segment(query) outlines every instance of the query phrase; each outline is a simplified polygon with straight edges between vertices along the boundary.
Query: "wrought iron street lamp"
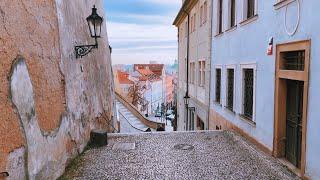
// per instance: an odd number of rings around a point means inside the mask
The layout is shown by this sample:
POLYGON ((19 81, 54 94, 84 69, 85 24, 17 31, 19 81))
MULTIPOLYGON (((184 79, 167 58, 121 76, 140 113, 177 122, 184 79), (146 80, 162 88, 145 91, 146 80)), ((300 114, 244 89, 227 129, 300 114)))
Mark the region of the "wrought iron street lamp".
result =
POLYGON ((87 45, 75 46, 76 59, 77 58, 82 58, 82 57, 87 55, 88 54, 92 51, 92 49, 98 48, 98 41, 97 39, 101 37, 101 33, 103 18, 98 15, 97 13, 97 9, 94 5, 92 9, 92 14, 88 17, 86 19, 88 23, 89 28, 91 37, 95 39, 95 44, 91 45, 87 45))
POLYGON ((184 98, 184 102, 186 106, 187 107, 188 107, 190 99, 189 95, 187 93, 184 98))

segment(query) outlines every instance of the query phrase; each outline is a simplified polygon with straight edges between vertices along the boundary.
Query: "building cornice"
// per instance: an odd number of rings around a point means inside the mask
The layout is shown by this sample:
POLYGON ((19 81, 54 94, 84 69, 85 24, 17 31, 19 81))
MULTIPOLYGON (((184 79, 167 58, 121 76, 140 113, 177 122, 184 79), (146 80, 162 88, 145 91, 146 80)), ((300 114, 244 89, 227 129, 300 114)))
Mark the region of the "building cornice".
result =
POLYGON ((191 11, 191 10, 196 4, 199 0, 185 0, 185 1, 179 11, 173 23, 173 25, 177 26, 181 24, 182 20, 187 16, 187 13, 191 11))

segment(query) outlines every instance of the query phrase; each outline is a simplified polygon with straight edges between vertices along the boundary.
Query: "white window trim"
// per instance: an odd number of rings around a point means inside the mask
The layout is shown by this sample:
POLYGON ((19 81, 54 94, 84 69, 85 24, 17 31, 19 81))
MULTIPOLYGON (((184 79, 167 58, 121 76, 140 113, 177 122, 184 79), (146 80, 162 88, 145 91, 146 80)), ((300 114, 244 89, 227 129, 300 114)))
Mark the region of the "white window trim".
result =
POLYGON ((201 88, 205 88, 206 79, 207 67, 206 60, 204 59, 200 59, 197 61, 198 67, 198 68, 196 72, 197 72, 198 76, 197 80, 198 79, 197 85, 201 88), (203 62, 205 67, 204 68, 203 70, 202 67, 199 67, 202 65, 203 62), (204 77, 202 77, 202 72, 204 72, 204 77), (202 83, 202 78, 204 78, 204 83, 202 83))
POLYGON ((225 83, 226 81, 225 86, 225 96, 226 98, 224 100, 224 107, 228 108, 227 107, 227 97, 228 93, 227 95, 228 87, 228 69, 233 69, 234 71, 234 80, 233 84, 234 82, 233 97, 233 112, 235 112, 236 108, 236 81, 237 75, 236 77, 237 73, 236 68, 236 64, 228 64, 227 66, 226 64, 225 71, 225 83))
POLYGON ((222 94, 223 95, 222 91, 222 87, 223 73, 223 66, 219 64, 220 65, 214 65, 214 77, 213 75, 214 79, 213 77, 214 83, 214 95, 213 102, 216 104, 222 105, 224 101, 223 100, 222 94), (221 70, 221 74, 220 89, 220 102, 217 102, 216 99, 216 70, 219 69, 221 70))
POLYGON ((254 78, 253 83, 254 83, 253 90, 253 110, 252 121, 255 122, 256 122, 256 87, 257 71, 257 67, 256 62, 252 63, 244 63, 240 64, 240 80, 241 94, 240 94, 241 96, 239 106, 240 104, 240 115, 243 115, 244 113, 243 100, 244 102, 244 85, 243 81, 244 75, 243 70, 246 69, 253 69, 254 74, 254 78))
MULTIPOLYGON (((244 21, 248 20, 247 15, 247 0, 243 0, 242 7, 243 11, 242 12, 242 21, 244 21)), ((255 4, 254 15, 253 17, 257 15, 258 15, 258 0, 255 0, 255 4)))

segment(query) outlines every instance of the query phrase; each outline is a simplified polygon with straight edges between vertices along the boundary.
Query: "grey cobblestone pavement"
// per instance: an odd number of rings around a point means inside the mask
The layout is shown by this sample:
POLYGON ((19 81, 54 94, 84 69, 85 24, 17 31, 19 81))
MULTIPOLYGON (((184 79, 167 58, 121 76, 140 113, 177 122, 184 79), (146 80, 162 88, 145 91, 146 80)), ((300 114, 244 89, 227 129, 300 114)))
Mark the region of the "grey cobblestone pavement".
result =
POLYGON ((109 145, 98 149, 92 149, 85 152, 62 177, 65 179, 81 179, 85 180, 92 179, 228 179, 277 179, 281 180, 292 179, 300 179, 279 163, 275 158, 271 157, 260 151, 240 136, 232 132, 224 131, 211 131, 208 132, 150 133, 130 135, 120 134, 114 134, 109 136, 109 145), (122 143, 124 143, 123 149, 120 148, 122 143), (117 148, 112 148, 115 144, 117 148))

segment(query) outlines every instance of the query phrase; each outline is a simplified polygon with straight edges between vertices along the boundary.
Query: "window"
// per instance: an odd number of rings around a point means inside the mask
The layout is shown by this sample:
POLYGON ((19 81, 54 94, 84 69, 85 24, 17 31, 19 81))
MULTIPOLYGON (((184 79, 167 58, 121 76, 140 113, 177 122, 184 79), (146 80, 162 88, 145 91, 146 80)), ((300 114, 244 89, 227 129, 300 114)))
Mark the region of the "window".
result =
POLYGON ((255 14, 255 10, 256 2, 255 1, 257 0, 247 0, 247 17, 246 15, 247 19, 248 19, 254 16, 255 14))
POLYGON ((198 62, 199 66, 199 76, 198 81, 199 79, 198 83, 200 87, 204 87, 205 85, 205 61, 200 61, 198 62))
POLYGON ((188 35, 188 22, 185 22, 185 37, 189 36, 188 35))
POLYGON ((207 3, 205 0, 203 7, 203 23, 204 25, 207 21, 207 12, 208 6, 207 8, 207 3))
POLYGON ((221 103, 221 70, 222 69, 218 68, 216 70, 215 88, 215 101, 219 103, 221 103))
POLYGON ((183 27, 180 27, 179 32, 179 36, 178 34, 179 38, 179 41, 182 41, 183 37, 183 27))
POLYGON ((190 33, 191 33, 195 32, 196 26, 196 14, 194 13, 191 17, 191 19, 190 22, 191 20, 190 25, 190 33))
POLYGON ((201 71, 202 71, 201 67, 202 69, 201 64, 202 64, 200 60, 198 63, 199 70, 198 73, 198 85, 201 86, 201 81, 202 83, 201 78, 201 73, 202 75, 201 71))
POLYGON ((230 20, 229 24, 230 28, 234 27, 236 24, 236 14, 235 7, 236 3, 235 5, 236 1, 234 0, 230 0, 230 17, 229 21, 230 20))
POLYGON ((205 61, 202 61, 202 86, 205 86, 205 72, 206 68, 205 61))
POLYGON ((203 16, 203 6, 201 6, 200 9, 200 25, 201 27, 204 21, 203 16))
POLYGON ((196 28, 196 12, 193 17, 193 32, 195 32, 196 28))
POLYGON ((193 84, 195 83, 195 64, 196 63, 192 62, 190 64, 190 83, 193 84))
POLYGON ((190 23, 190 33, 189 31, 190 35, 193 31, 193 16, 191 16, 190 23))
POLYGON ((304 71, 305 63, 304 64, 305 55, 305 51, 303 50, 304 51, 299 51, 281 52, 280 54, 282 58, 281 69, 286 70, 291 70, 304 71))
POLYGON ((233 111, 234 97, 234 69, 227 69, 227 99, 226 106, 229 110, 233 111))
POLYGON ((248 119, 251 120, 253 119, 253 109, 254 85, 254 69, 250 68, 246 69, 243 69, 243 116, 248 119))
POLYGON ((218 26, 217 30, 218 34, 221 34, 222 32, 222 28, 223 24, 222 20, 223 22, 223 0, 219 0, 218 5, 218 26))

